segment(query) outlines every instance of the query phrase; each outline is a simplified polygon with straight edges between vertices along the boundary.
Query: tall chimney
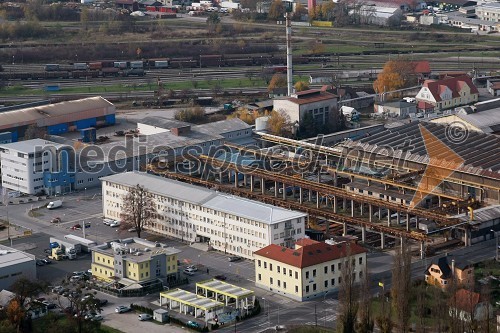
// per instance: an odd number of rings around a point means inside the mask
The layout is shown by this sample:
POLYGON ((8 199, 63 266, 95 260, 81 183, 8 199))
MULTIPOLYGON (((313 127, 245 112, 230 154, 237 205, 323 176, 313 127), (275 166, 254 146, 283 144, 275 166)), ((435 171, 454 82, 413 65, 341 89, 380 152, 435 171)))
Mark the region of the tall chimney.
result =
POLYGON ((287 95, 290 97, 293 92, 292 61, 292 55, 291 36, 292 32, 291 25, 291 14, 292 13, 288 12, 285 14, 286 20, 286 34, 287 56, 287 95))

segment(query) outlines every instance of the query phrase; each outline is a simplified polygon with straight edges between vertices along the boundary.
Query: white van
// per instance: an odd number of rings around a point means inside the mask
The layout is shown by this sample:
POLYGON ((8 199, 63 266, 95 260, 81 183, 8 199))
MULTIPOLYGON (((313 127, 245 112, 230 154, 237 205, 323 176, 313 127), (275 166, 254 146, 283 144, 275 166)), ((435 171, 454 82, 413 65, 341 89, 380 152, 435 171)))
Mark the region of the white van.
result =
POLYGON ((60 200, 57 200, 53 201, 49 202, 49 204, 45 207, 48 209, 54 209, 62 206, 62 201, 60 200))

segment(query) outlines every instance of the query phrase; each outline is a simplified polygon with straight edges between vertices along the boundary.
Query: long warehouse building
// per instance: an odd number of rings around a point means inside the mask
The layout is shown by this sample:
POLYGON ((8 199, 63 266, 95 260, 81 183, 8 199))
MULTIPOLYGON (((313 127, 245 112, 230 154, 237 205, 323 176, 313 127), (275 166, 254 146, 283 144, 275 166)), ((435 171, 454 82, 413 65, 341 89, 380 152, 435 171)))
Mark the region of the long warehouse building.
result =
POLYGON ((305 222, 307 214, 300 212, 288 210, 246 199, 223 194, 216 191, 193 185, 148 174, 136 172, 128 172, 102 178, 103 213, 106 218, 119 219, 122 212, 123 199, 131 188, 137 185, 145 187, 153 196, 157 212, 156 220, 146 228, 152 231, 192 243, 197 242, 205 243, 214 249, 226 253, 252 259, 254 252, 268 245, 273 244, 291 248, 297 240, 305 237, 305 222))

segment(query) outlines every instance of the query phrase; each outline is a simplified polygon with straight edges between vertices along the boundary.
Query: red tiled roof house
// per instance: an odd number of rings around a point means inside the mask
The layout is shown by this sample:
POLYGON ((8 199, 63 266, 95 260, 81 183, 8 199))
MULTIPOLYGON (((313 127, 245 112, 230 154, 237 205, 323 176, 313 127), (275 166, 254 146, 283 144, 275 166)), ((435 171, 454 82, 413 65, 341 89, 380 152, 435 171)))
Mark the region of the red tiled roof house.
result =
POLYGON ((346 265, 346 260, 351 260, 354 270, 355 282, 360 282, 366 272, 366 250, 356 243, 344 242, 333 245, 308 239, 301 239, 296 242, 295 249, 286 248, 275 244, 270 245, 254 252, 255 272, 255 283, 258 287, 278 293, 297 301, 304 301, 326 295, 329 291, 334 290, 342 284, 342 267, 346 265))
POLYGON ((479 90, 474 85, 470 77, 466 76, 456 77, 448 78, 436 81, 432 80, 426 80, 418 94, 416 95, 417 107, 420 110, 426 112, 434 112, 452 108, 463 105, 467 105, 478 101, 479 90))

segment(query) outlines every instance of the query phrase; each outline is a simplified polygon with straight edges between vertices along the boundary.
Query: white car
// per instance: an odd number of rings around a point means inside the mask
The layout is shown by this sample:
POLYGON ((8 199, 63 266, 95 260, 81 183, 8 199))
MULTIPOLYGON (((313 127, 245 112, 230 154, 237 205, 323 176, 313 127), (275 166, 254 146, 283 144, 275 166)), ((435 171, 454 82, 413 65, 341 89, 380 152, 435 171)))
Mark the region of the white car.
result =
POLYGON ((150 320, 153 318, 151 315, 147 314, 142 313, 144 314, 139 314, 138 318, 140 322, 141 321, 145 321, 150 320))
POLYGON ((121 222, 117 220, 114 221, 110 224, 108 225, 111 227, 116 227, 120 226, 121 222))
POLYGON ((198 268, 196 266, 192 265, 188 266, 185 268, 194 271, 192 272, 198 271, 198 268))
POLYGON ((115 312, 118 313, 122 313, 126 312, 131 311, 131 308, 128 306, 120 305, 115 308, 115 312))
POLYGON ((113 219, 109 219, 107 218, 103 220, 103 224, 108 225, 108 226, 115 221, 113 219))
POLYGON ((98 314, 94 316, 91 318, 91 321, 99 321, 103 320, 103 316, 100 314, 98 314))

